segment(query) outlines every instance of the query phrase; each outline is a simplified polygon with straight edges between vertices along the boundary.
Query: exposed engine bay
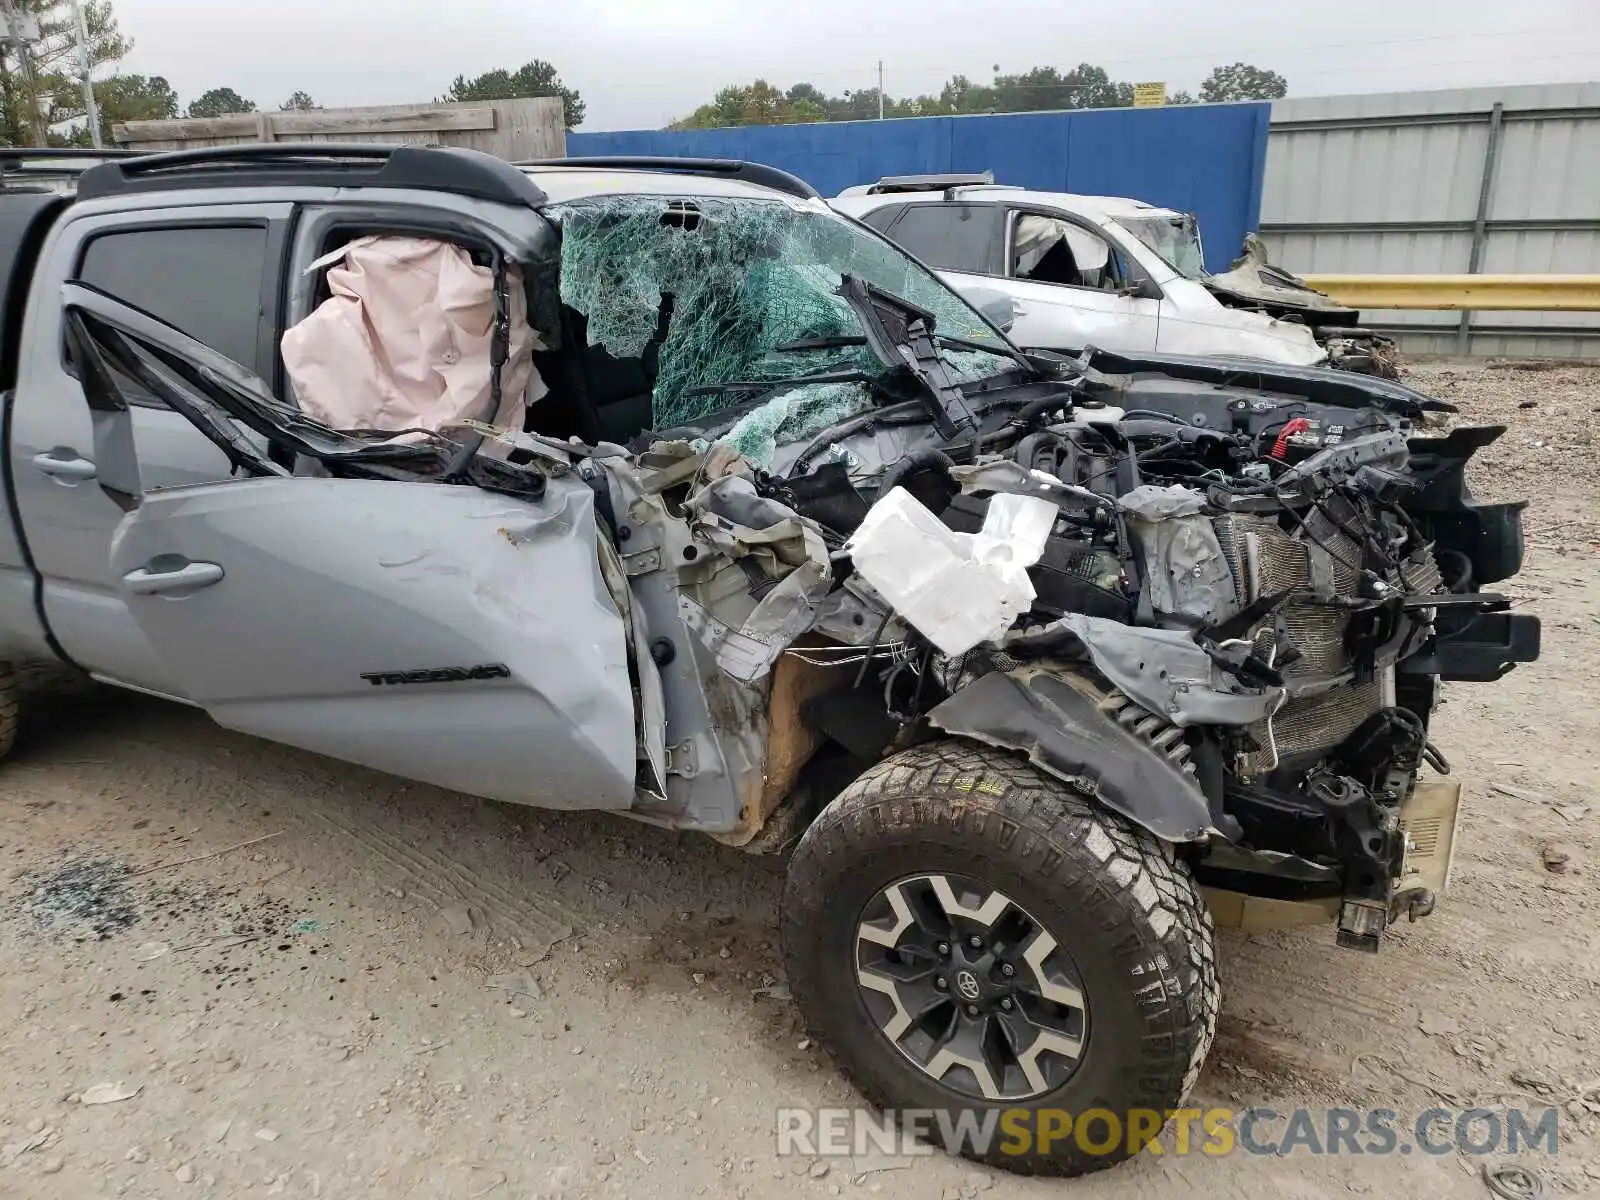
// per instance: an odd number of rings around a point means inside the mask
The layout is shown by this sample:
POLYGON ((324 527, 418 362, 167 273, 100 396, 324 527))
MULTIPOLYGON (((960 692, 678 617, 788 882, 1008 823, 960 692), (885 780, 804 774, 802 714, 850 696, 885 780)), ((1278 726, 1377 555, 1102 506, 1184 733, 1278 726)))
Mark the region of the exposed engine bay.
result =
MULTIPOLYGON (((898 737, 922 720, 949 731, 969 687, 994 672, 1036 682, 1040 670, 1073 673, 1078 693, 1204 792, 1210 827, 1160 830, 1176 840, 1218 835, 1231 849, 1200 860, 1200 877, 1255 894, 1303 897, 1338 884, 1344 901, 1342 938, 1370 949, 1396 911, 1427 911, 1432 896, 1392 894, 1407 849, 1399 813, 1426 765, 1448 774, 1449 763, 1427 734, 1441 680, 1492 680, 1538 652, 1537 620, 1509 615, 1507 599, 1480 590, 1515 573, 1521 561, 1520 505, 1475 506, 1463 489, 1465 459, 1502 430, 1469 428, 1434 436, 1418 426, 1444 405, 1384 384, 1347 389, 1325 372, 1275 372, 1257 378, 1196 360, 1157 363, 1092 352, 1057 366, 1062 380, 988 410, 969 392, 969 423, 952 439, 923 423, 854 422, 810 439, 758 485, 843 542, 866 507, 899 487, 952 529, 976 532, 996 495, 1038 495, 1057 507, 1053 531, 1030 573, 1035 599, 1005 634, 954 659, 924 646, 921 661, 869 673, 863 684, 882 689, 898 737)), ((839 738, 862 738, 857 711, 841 705, 839 738)), ((1039 747, 1020 737, 1008 744, 1040 757, 1039 747)))
MULTIPOLYGON (((1341 944, 1373 950, 1397 915, 1426 913, 1433 896, 1403 886, 1410 839, 1401 816, 1425 771, 1450 771, 1428 731, 1442 680, 1494 680, 1538 653, 1538 623, 1486 588, 1515 574, 1522 560, 1520 504, 1477 505, 1463 482, 1466 460, 1504 429, 1429 427, 1449 406, 1382 379, 1320 369, 1087 351, 1075 360, 943 336, 947 317, 848 270, 830 278, 783 349, 844 351, 849 355, 801 377, 768 380, 736 361, 711 382, 678 366, 670 420, 622 441, 565 437, 465 421, 406 440, 327 428, 277 399, 253 376, 162 323, 76 283, 66 287, 70 340, 99 429, 126 407, 117 379, 136 378, 213 439, 245 474, 286 476, 308 461, 335 477, 459 484, 536 504, 578 484, 592 494, 593 527, 543 525, 528 537, 593 536, 604 585, 626 632, 638 747, 634 815, 760 848, 778 848, 844 782, 890 752, 941 735, 1012 749, 1180 849, 1203 883, 1257 897, 1338 900, 1341 944), (953 637, 911 597, 891 604, 894 571, 868 578, 864 526, 880 504, 903 516, 881 561, 936 566, 947 551, 952 579, 995 573, 998 620, 977 640, 953 637), (710 390, 719 398, 703 416, 682 402, 710 390), (1045 513, 1031 550, 1021 528, 1045 513), (265 455, 238 425, 267 440, 265 455)), ((106 434, 101 485, 131 507, 138 487, 119 482, 114 432, 106 434)), ((693 232, 700 217, 675 210, 675 227, 693 232)), ((640 355, 657 328, 652 314, 638 336, 640 355)))

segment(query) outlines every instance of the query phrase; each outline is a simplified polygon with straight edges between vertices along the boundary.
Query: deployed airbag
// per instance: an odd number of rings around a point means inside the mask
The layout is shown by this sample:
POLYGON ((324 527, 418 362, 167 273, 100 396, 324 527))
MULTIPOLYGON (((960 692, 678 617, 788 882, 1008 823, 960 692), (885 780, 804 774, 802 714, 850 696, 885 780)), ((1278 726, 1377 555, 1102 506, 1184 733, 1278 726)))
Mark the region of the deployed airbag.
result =
POLYGON ((494 320, 494 273, 489 267, 476 265, 465 248, 446 241, 419 237, 371 236, 345 246, 343 263, 326 272, 331 296, 282 336, 281 354, 302 410, 313 419, 339 430, 434 430, 460 420, 484 420, 502 428, 521 429, 526 406, 546 393, 530 356, 539 343, 529 321, 520 271, 508 266, 509 354, 502 370, 500 411, 491 412, 491 348, 494 320))

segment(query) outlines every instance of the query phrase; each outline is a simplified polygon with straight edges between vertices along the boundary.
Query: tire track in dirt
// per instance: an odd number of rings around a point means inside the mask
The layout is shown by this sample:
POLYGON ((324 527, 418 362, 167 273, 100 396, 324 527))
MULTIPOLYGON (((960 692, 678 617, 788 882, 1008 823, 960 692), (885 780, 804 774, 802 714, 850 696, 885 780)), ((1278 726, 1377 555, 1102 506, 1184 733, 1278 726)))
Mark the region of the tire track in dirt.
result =
MULTIPOLYGON (((95 748, 109 777, 117 778, 127 799, 181 792, 202 793, 246 809, 265 810, 313 830, 331 831, 345 845, 340 855, 379 875, 389 887, 411 892, 444 915, 449 909, 468 910, 485 931, 516 943, 519 956, 530 961, 543 955, 581 924, 579 915, 555 896, 562 888, 548 871, 524 871, 514 862, 499 872, 500 863, 524 850, 515 810, 467 796, 423 786, 218 727, 202 714, 151 700, 122 698, 96 726, 95 748), (449 845, 464 833, 474 838, 483 869, 449 853, 449 845), (521 895, 488 875, 488 870, 530 883, 521 895), (181 754, 156 746, 182 747, 181 754)), ((77 735, 71 733, 33 762, 42 770, 77 754, 77 735)))
POLYGON ((566 907, 555 900, 516 896, 462 862, 424 848, 430 843, 421 839, 408 846, 401 838, 380 830, 375 822, 357 821, 324 805, 312 809, 312 815, 359 847, 369 859, 385 863, 396 882, 433 903, 442 913, 449 908, 462 908, 499 935, 515 938, 521 956, 530 959, 543 957, 553 946, 571 935, 578 919, 566 907))
MULTIPOLYGON (((364 866, 380 865, 391 886, 410 891, 434 905, 441 915, 457 918, 447 910, 464 909, 490 932, 516 942, 520 957, 529 961, 544 956, 555 944, 570 936, 580 918, 551 893, 559 891, 559 881, 530 879, 527 891, 515 892, 447 849, 455 834, 474 834, 509 856, 521 852, 512 810, 469 796, 415 784, 294 749, 219 731, 221 736, 243 740, 256 763, 271 767, 280 780, 296 779, 300 786, 278 789, 285 805, 339 835, 364 866)), ((491 854, 478 855, 490 867, 491 854)), ((512 871, 513 877, 526 878, 526 872, 512 871)))

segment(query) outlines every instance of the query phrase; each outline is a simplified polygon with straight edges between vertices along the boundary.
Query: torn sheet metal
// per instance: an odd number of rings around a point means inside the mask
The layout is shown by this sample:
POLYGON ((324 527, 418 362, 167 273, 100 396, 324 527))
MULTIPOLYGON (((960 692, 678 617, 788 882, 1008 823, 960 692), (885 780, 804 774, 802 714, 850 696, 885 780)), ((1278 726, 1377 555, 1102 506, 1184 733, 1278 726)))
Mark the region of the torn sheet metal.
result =
POLYGON ((579 462, 577 472, 605 475, 636 612, 646 626, 667 706, 666 799, 635 810, 645 819, 680 827, 689 813, 695 825, 739 846, 754 838, 819 742, 800 717, 799 705, 813 690, 835 684, 831 674, 785 658, 783 653, 814 624, 816 608, 832 586, 830 559, 819 527, 755 489, 748 462, 723 445, 700 450, 686 442, 658 442, 636 459, 610 457, 579 462))
POLYGON ((542 397, 547 390, 533 367, 532 352, 542 346, 528 320, 525 290, 516 265, 507 266, 509 353, 501 372, 500 411, 491 413, 492 347, 495 319, 495 272, 474 263, 465 248, 434 238, 375 236, 356 239, 343 249, 343 264, 326 272, 331 297, 282 335, 281 354, 302 411, 334 429, 392 431, 438 428, 464 418, 488 420, 496 426, 521 429, 527 404, 542 397))
POLYGON ((687 824, 712 831, 734 829, 749 796, 759 791, 762 723, 747 716, 752 706, 743 694, 753 690, 722 675, 696 634, 686 628, 680 604, 682 580, 677 565, 694 561, 683 552, 699 548, 690 537, 686 521, 670 509, 662 495, 646 493, 640 465, 627 457, 583 458, 574 470, 601 494, 618 534, 618 548, 627 577, 635 622, 642 624, 651 659, 656 663, 665 707, 666 798, 639 804, 633 813, 642 819, 676 828, 687 824))
POLYGON ((629 633, 629 666, 638 698, 638 728, 640 757, 648 767, 649 777, 642 785, 659 798, 665 797, 667 760, 665 699, 659 670, 650 651, 648 628, 642 614, 636 612, 623 563, 609 537, 596 537, 600 574, 610 596, 629 633))
POLYGON ((1127 525, 1142 547, 1150 602, 1155 612, 1191 618, 1208 626, 1227 619, 1239 612, 1240 602, 1235 581, 1211 520, 1205 514, 1205 497, 1197 490, 1179 485, 1164 487, 1144 484, 1121 497, 1117 503, 1127 516, 1127 525))
POLYGON ((683 505, 694 539, 742 565, 751 582, 751 594, 760 597, 736 629, 729 626, 684 596, 681 603, 685 622, 712 649, 720 667, 737 680, 748 684, 764 676, 786 647, 815 623, 817 608, 833 584, 830 557, 819 527, 776 501, 758 494, 751 480, 741 475, 725 475, 691 496, 683 505))
POLYGON ((1038 629, 1010 634, 1002 644, 1005 649, 1046 654, 1065 629, 1088 651, 1096 668, 1117 688, 1143 707, 1181 727, 1200 725, 1244 726, 1267 719, 1283 705, 1286 694, 1281 686, 1250 690, 1218 667, 1188 632, 1126 625, 1117 621, 1073 613, 1038 629))
POLYGON ((892 608, 947 655, 955 656, 1002 635, 1036 597, 1026 569, 1039 560, 1057 515, 1054 505, 1037 498, 1003 493, 992 498, 981 532, 969 535, 952 531, 903 488, 895 487, 875 504, 846 545, 855 568, 892 608))
POLYGON ((446 422, 439 431, 447 437, 458 436, 463 433, 481 436, 485 443, 478 453, 504 457, 514 450, 521 450, 540 460, 541 469, 555 473, 563 473, 573 465, 582 452, 582 448, 539 435, 495 426, 485 422, 473 420, 463 420, 456 422, 446 422))
POLYGON ((1107 506, 1110 502, 1104 497, 1078 485, 1068 484, 1045 471, 1027 468, 1013 460, 998 460, 976 465, 956 467, 949 472, 964 494, 1009 493, 1039 497, 1059 506, 1065 502, 1077 508, 1107 506))
POLYGON ((819 605, 813 631, 843 645, 866 648, 875 643, 880 646, 892 646, 905 641, 907 631, 904 622, 894 616, 888 604, 858 573, 854 573, 838 588, 829 593, 819 605))
POLYGON ((1117 504, 1123 511, 1143 522, 1154 523, 1166 520, 1193 516, 1205 512, 1206 502, 1204 495, 1195 489, 1176 484, 1165 487, 1142 485, 1120 497, 1117 504))
POLYGON ((1297 276, 1270 263, 1265 244, 1257 233, 1246 234, 1240 257, 1232 263, 1229 271, 1202 278, 1208 289, 1251 301, 1282 308, 1349 318, 1347 324, 1354 324, 1360 313, 1312 288, 1297 276))

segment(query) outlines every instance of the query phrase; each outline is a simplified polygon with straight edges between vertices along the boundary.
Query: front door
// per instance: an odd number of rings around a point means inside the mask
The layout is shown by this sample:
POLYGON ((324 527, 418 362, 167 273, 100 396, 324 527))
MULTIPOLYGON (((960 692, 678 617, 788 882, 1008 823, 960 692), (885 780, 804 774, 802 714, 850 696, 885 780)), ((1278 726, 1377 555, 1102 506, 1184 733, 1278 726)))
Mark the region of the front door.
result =
POLYGON ((539 502, 431 483, 297 477, 242 479, 150 493, 123 519, 110 552, 110 570, 133 617, 184 693, 227 727, 472 795, 551 808, 622 809, 632 804, 636 772, 636 724, 624 625, 601 578, 592 491, 574 476, 553 479, 539 502))
POLYGON ((1100 233, 1067 218, 1030 211, 1015 211, 1008 223, 1007 254, 1008 292, 1013 296, 1015 321, 1009 335, 1019 346, 1078 352, 1087 346, 1122 352, 1155 351, 1163 301, 1136 293, 1131 269, 1117 250, 1100 233))
POLYGON ((460 457, 454 446, 368 442, 316 425, 279 403, 258 377, 179 330, 98 290, 74 283, 63 287, 66 327, 92 428, 97 487, 121 512, 103 569, 167 678, 224 726, 410 778, 490 798, 556 808, 623 809, 633 802, 639 755, 629 630, 601 563, 594 493, 576 473, 484 465, 486 486, 432 482, 460 457), (150 491, 143 483, 130 390, 135 380, 181 414, 244 473, 237 478, 150 491), (337 475, 293 475, 240 433, 234 422, 249 424, 276 447, 317 454, 337 475), (409 472, 394 464, 421 461, 427 467, 409 472))

